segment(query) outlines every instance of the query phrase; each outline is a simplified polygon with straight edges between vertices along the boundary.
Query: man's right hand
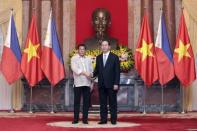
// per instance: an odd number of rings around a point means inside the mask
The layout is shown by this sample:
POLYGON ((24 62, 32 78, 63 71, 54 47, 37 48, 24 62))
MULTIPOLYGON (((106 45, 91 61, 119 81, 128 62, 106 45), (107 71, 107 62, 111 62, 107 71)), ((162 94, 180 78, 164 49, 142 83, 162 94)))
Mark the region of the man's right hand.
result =
POLYGON ((86 72, 82 71, 84 72, 80 73, 90 79, 92 75, 90 74, 92 73, 86 72))

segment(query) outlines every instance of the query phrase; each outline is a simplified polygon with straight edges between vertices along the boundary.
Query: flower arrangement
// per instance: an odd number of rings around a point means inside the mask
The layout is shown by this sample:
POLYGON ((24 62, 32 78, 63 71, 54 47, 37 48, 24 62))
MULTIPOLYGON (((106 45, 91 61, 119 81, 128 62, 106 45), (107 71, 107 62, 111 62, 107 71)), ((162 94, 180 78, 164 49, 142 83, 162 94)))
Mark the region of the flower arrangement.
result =
MULTIPOLYGON (((127 72, 129 71, 133 68, 134 64, 133 55, 132 50, 125 46, 119 46, 117 50, 111 50, 111 52, 115 54, 119 57, 120 63, 120 68, 121 72, 127 72)), ((92 60, 93 67, 95 68, 96 64, 96 56, 97 56, 102 53, 101 50, 97 49, 93 50, 86 50, 86 55, 90 57, 92 60)), ((69 55, 69 64, 70 66, 70 61, 72 56, 76 54, 77 54, 77 50, 75 48, 69 55)))

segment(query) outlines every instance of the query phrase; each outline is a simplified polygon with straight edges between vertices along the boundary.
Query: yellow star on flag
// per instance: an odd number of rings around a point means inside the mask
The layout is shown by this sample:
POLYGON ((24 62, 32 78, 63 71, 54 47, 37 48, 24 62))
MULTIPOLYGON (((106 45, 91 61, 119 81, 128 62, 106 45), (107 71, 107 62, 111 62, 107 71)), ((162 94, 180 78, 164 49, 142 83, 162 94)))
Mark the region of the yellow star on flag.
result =
POLYGON ((29 40, 28 48, 25 49, 24 52, 27 53, 28 57, 28 62, 34 57, 40 58, 39 57, 37 53, 37 50, 40 45, 38 44, 34 44, 36 45, 32 44, 31 40, 29 40))
POLYGON ((148 43, 144 40, 142 40, 142 47, 135 50, 137 51, 141 53, 142 53, 142 61, 144 61, 147 56, 152 56, 153 58, 153 52, 152 54, 151 49, 153 45, 152 43, 150 44, 146 44, 148 43))
POLYGON ((190 46, 190 44, 185 44, 187 45, 183 44, 183 43, 180 39, 179 43, 179 47, 175 49, 175 51, 178 55, 178 62, 184 57, 182 56, 191 57, 188 51, 188 49, 190 46))

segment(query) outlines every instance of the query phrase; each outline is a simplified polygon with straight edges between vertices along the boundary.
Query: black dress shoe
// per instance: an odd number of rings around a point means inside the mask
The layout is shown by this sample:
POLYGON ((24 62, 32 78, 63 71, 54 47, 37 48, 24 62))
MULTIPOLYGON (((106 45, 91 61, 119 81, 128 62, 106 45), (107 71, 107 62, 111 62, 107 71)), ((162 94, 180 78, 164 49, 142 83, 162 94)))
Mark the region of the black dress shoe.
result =
POLYGON ((78 124, 78 121, 73 121, 72 124, 78 124))
POLYGON ((116 125, 118 123, 115 121, 111 121, 112 126, 113 125, 116 125))
POLYGON ((107 124, 107 121, 101 121, 97 124, 107 124))
POLYGON ((88 124, 88 121, 83 121, 83 124, 88 124))

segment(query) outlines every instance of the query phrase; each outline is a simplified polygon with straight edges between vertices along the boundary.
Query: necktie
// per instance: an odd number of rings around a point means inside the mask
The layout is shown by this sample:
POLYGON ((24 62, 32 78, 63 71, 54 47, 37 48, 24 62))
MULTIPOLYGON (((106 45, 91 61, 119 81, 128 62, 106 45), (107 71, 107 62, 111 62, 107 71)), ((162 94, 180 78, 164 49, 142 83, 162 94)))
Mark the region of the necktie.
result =
POLYGON ((104 54, 103 61, 103 65, 105 66, 107 58, 107 56, 108 55, 104 54))

